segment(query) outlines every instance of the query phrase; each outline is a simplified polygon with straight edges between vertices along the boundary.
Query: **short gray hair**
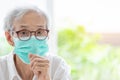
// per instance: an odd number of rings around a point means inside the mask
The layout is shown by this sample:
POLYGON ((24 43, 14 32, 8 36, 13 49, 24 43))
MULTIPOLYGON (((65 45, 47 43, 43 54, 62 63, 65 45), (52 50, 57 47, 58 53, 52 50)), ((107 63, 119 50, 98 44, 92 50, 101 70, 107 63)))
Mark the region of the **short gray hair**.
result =
POLYGON ((30 6, 28 7, 20 7, 13 10, 5 17, 4 26, 3 26, 5 31, 11 31, 13 28, 13 24, 14 20, 20 18, 26 14, 27 12, 32 11, 36 12, 43 15, 46 19, 47 24, 46 25, 48 29, 48 19, 45 13, 35 6, 31 6, 33 7, 30 6))

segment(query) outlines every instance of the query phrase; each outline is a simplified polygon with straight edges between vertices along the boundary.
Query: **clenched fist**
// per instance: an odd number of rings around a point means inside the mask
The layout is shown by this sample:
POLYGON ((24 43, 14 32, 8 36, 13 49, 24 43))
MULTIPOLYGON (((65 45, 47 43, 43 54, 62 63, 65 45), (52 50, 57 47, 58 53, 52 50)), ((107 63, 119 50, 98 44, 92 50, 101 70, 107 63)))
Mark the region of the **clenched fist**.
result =
POLYGON ((35 75, 36 75, 38 80, 50 80, 50 77, 48 72, 49 68, 49 60, 47 60, 47 59, 40 56, 38 56, 34 54, 30 54, 29 56, 30 60, 30 65, 32 70, 34 74, 35 75))

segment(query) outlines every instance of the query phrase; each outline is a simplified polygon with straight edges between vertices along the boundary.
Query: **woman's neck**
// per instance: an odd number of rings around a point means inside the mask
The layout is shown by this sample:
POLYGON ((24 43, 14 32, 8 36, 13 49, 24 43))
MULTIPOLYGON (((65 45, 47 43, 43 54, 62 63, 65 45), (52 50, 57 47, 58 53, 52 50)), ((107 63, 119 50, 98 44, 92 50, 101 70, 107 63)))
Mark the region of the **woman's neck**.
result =
POLYGON ((23 80, 32 80, 33 76, 34 76, 33 72, 32 72, 29 64, 26 64, 21 61, 19 57, 15 54, 14 56, 14 60, 16 68, 18 73, 22 79, 23 80))

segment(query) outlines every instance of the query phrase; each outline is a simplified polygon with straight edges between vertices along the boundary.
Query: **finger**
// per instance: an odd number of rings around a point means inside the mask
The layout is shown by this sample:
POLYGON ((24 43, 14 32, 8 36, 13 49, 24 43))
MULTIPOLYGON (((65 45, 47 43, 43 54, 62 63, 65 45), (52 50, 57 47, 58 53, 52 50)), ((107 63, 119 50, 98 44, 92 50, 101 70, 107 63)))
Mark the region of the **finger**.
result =
POLYGON ((35 68, 36 67, 40 67, 49 68, 49 64, 47 63, 38 63, 40 64, 35 63, 35 65, 31 67, 33 71, 35 68))
POLYGON ((48 70, 48 68, 42 67, 36 67, 32 70, 35 72, 47 72, 48 70))
POLYGON ((49 60, 47 59, 35 58, 31 61, 31 64, 35 62, 42 63, 49 63, 49 60))
POLYGON ((33 53, 29 54, 30 59, 32 56, 40 57, 41 58, 45 58, 36 54, 31 54, 33 53))
POLYGON ((29 59, 31 60, 35 58, 36 56, 33 54, 29 54, 29 59))
POLYGON ((45 59, 38 58, 34 58, 30 63, 31 67, 35 64, 33 63, 39 63, 37 64, 42 63, 49 63, 49 60, 45 59))
POLYGON ((44 57, 39 56, 35 54, 29 54, 29 57, 31 61, 35 58, 40 58, 44 59, 44 57))
POLYGON ((39 76, 39 73, 41 73, 39 70, 39 72, 35 70, 33 70, 33 73, 37 76, 39 76))
POLYGON ((29 58, 32 58, 34 56, 31 52, 29 55, 29 58))

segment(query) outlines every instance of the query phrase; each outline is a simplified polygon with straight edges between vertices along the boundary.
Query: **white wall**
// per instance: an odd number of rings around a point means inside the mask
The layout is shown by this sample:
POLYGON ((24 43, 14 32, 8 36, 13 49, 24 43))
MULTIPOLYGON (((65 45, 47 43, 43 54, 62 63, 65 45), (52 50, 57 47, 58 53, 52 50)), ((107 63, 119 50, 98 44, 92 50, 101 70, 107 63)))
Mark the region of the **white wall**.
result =
POLYGON ((71 25, 73 24, 71 23, 79 24, 85 26, 88 32, 120 32, 120 0, 54 0, 55 5, 54 9, 55 13, 55 19, 57 26, 60 26, 59 29, 62 27, 62 28, 66 26, 71 27, 75 27, 71 25), (69 25, 66 24, 68 23, 69 25))

